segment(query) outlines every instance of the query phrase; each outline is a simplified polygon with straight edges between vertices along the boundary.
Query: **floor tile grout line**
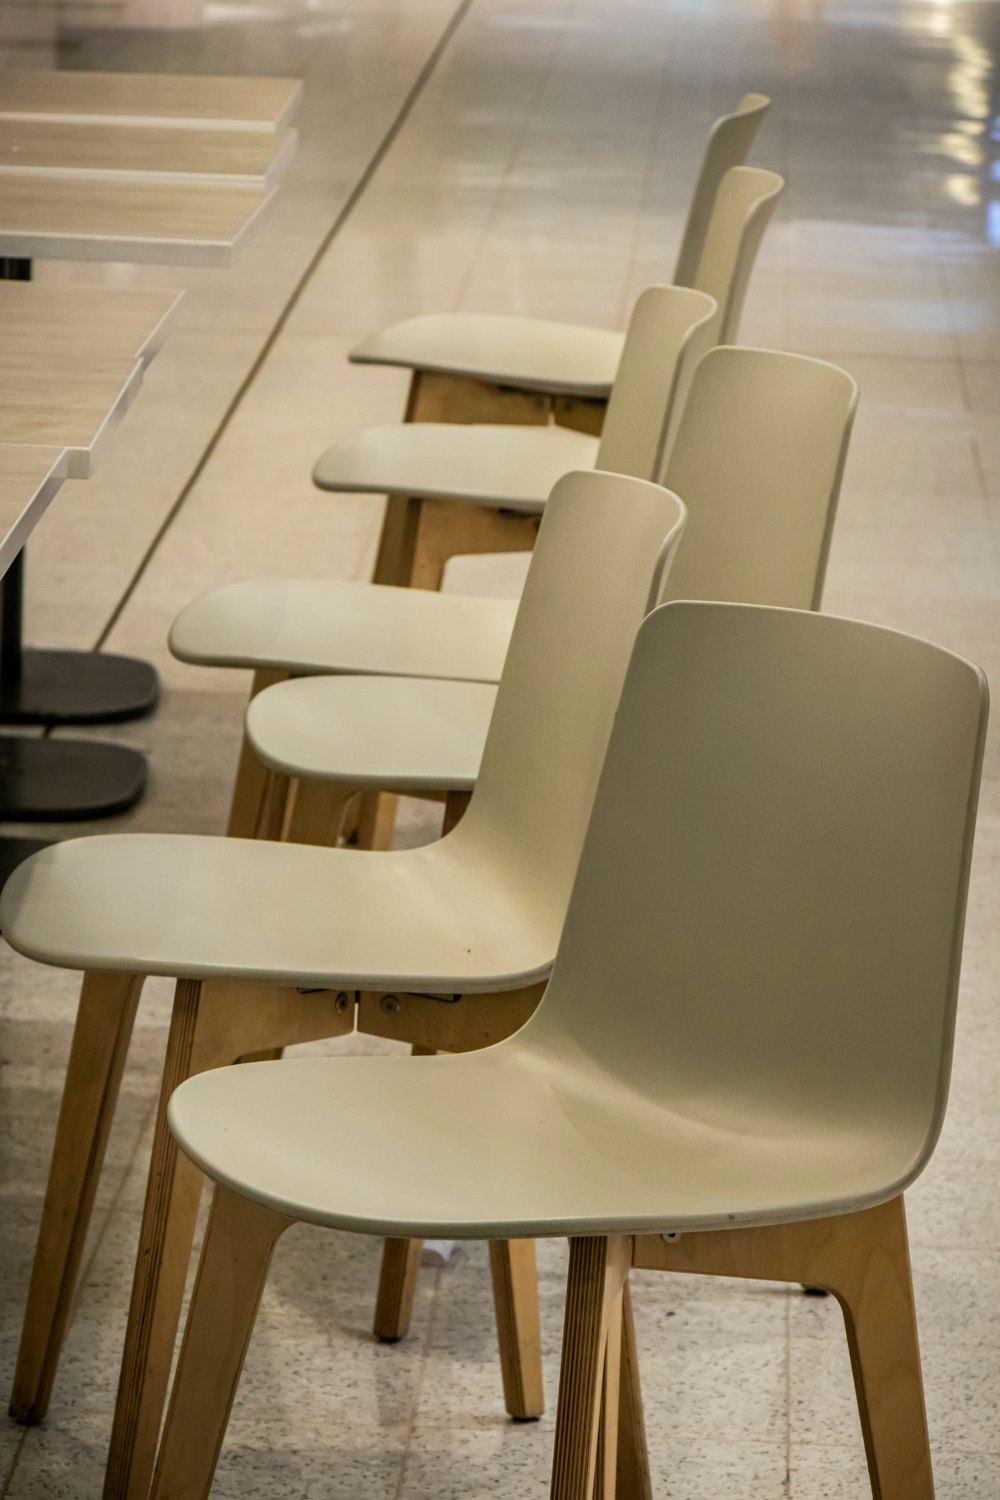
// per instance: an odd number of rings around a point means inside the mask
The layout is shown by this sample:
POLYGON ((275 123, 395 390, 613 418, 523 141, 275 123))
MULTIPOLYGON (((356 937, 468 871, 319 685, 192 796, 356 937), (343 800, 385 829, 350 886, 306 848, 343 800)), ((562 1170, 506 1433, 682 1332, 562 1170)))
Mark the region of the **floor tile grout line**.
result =
MULTIPOLYGON (((491 208, 480 230, 475 249, 470 256, 453 301, 453 308, 457 310, 462 308, 479 266, 483 251, 500 217, 505 196, 524 149, 540 105, 552 78, 565 43, 553 43, 547 62, 541 69, 529 110, 525 111, 519 129, 515 131, 505 162, 503 173, 498 183, 491 208)), ((573 11, 580 9, 577 3, 573 11)))
POLYGON ((338 213, 316 249, 248 371, 233 396, 196 464, 145 551, 133 575, 94 642, 93 650, 100 651, 124 612, 161 544, 207 466, 243 401, 249 392, 329 249, 356 209, 385 158, 398 138, 443 56, 473 5, 474 0, 460 0, 385 133, 338 213))
POLYGON ((0 1487, 0 1500, 7 1496, 15 1476, 15 1472, 29 1433, 30 1429, 26 1426, 22 1431, 14 1449, 8 1469, 2 1478, 2 1487, 0 1487))
POLYGON ((424 1337, 419 1370, 401 1459, 398 1483, 393 1493, 393 1500, 401 1500, 406 1482, 408 1464, 419 1419, 419 1409, 427 1371, 427 1363, 430 1353, 437 1319, 438 1301, 441 1292, 444 1268, 436 1269, 427 1327, 424 1337))

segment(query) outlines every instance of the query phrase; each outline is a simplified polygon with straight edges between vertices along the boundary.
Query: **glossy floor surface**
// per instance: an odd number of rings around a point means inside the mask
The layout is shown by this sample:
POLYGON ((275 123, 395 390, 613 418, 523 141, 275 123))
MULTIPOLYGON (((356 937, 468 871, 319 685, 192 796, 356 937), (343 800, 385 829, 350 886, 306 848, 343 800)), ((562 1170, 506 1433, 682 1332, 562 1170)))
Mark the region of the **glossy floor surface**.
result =
MULTIPOLYGON (((709 121, 751 88, 775 98, 753 159, 787 173, 791 183, 761 256, 743 328, 746 341, 832 357, 860 378, 863 394, 830 568, 826 606, 922 633, 971 656, 1000 682, 1000 6, 965 0, 360 0, 146 1, 63 14, 63 66, 295 73, 307 79, 301 147, 275 216, 229 272, 40 265, 41 279, 188 287, 183 315, 97 479, 65 486, 29 549, 30 628, 35 640, 140 651, 162 668, 164 701, 153 719, 115 732, 152 755, 152 790, 142 807, 115 828, 221 832, 235 759, 246 679, 173 664, 164 645, 171 616, 199 590, 263 572, 365 578, 372 562, 380 502, 319 494, 308 481, 312 460, 338 434, 400 413, 406 381, 396 372, 348 368, 343 355, 356 337, 396 316, 445 308, 512 310, 620 326, 637 291, 668 275, 700 143, 709 121)), ((514 1428, 502 1416, 484 1249, 463 1248, 445 1269, 424 1271, 410 1339, 382 1348, 369 1340, 378 1245, 299 1228, 280 1244, 213 1494, 341 1500, 545 1495, 553 1420, 514 1428)), ((636 1292, 657 1500, 855 1500, 869 1492, 838 1309, 787 1288, 639 1277, 636 1292)), ((973 877, 950 1116, 936 1157, 908 1204, 939 1500, 989 1500, 1000 1492, 1000 1014, 995 997, 1000 965, 1000 760, 992 736, 973 877)), ((99 1496, 170 991, 157 983, 144 999, 82 1282, 49 1419, 35 1431, 0 1424, 0 1492, 12 1500, 99 1496)), ((0 997, 0 1378, 9 1383, 75 1004, 76 978, 3 955, 0 997)), ((553 1408, 566 1255, 559 1243, 541 1247, 546 1371, 553 1408)), ((516 588, 521 563, 459 562, 451 585, 500 593, 516 588)), ((433 824, 410 807, 401 835, 428 838, 433 824)))

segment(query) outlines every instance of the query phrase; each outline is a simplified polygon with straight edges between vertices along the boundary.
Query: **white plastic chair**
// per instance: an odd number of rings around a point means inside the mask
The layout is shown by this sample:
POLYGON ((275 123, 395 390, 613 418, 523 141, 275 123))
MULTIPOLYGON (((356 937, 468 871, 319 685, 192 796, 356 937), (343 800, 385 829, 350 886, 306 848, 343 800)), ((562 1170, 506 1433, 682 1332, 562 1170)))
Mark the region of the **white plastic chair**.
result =
MULTIPOLYGON (((415 372, 407 409, 410 420, 448 420, 451 413, 463 420, 516 420, 526 415, 523 393, 540 393, 550 397, 607 401, 624 344, 621 333, 541 319, 473 313, 454 312, 409 318, 364 339, 349 354, 355 363, 401 366, 415 372)), ((746 94, 734 112, 720 117, 710 130, 688 213, 673 280, 675 286, 697 286, 699 264, 719 184, 728 169, 743 164, 771 102, 764 95, 746 94)), ((527 406, 527 414, 543 419, 546 406, 536 400, 527 406)))
MULTIPOLYGON (((189 1073, 297 1042, 351 1031, 357 994, 379 1016, 383 996, 450 1012, 454 1048, 483 1045, 516 1029, 533 1008, 553 958, 594 790, 635 632, 683 525, 683 505, 660 486, 622 476, 588 473, 565 476, 552 495, 525 586, 477 789, 462 825, 435 844, 402 852, 366 853, 226 838, 142 835, 92 837, 58 843, 22 864, 2 889, 0 923, 10 945, 38 961, 85 973, 24 1325, 11 1410, 19 1420, 39 1421, 48 1400, 142 979, 153 973, 178 978, 109 1461, 106 1500, 147 1493, 199 1197, 197 1175, 177 1159, 163 1116, 171 1090, 189 1073)), ((535 1319, 532 1245, 493 1257, 503 1317, 535 1319)), ((518 1416, 541 1411, 541 1371, 505 1366, 505 1391, 518 1416)))
MULTIPOLYGON (((175 656, 191 664, 255 668, 255 691, 285 675, 305 672, 382 673, 391 675, 499 679, 516 610, 515 601, 467 599, 402 588, 324 580, 268 579, 223 586, 192 602, 174 621, 168 642, 175 656)), ((658 481, 672 420, 681 405, 698 361, 713 340, 718 304, 707 294, 675 287, 652 287, 637 298, 602 440, 561 429, 511 429, 514 442, 526 435, 535 455, 534 484, 545 494, 562 474, 576 467, 594 467, 658 481)), ((278 835, 282 810, 265 804, 263 772, 252 754, 242 754, 228 832, 237 836, 278 835)), ((468 429, 474 442, 490 431, 506 436, 504 429, 468 429)), ((486 457, 476 472, 486 472, 486 457)))
MULTIPOLYGON (((559 1500, 614 1493, 623 1314, 631 1266, 798 1281, 829 1288, 843 1305, 872 1485, 877 1500, 933 1500, 933 1487, 901 1193, 927 1164, 944 1116, 987 696, 979 669, 935 646, 883 628, 812 614, 720 604, 673 603, 651 615, 638 634, 550 984, 534 1017, 507 1042, 466 1056, 430 1058, 421 1067, 395 1057, 316 1058, 223 1069, 188 1080, 170 1101, 169 1124, 183 1151, 218 1185, 153 1484, 153 1500, 207 1497, 275 1241, 297 1220, 365 1234, 461 1238, 572 1237, 551 1496, 559 1500), (346 1132, 365 1143, 362 1151, 336 1151, 346 1132)), ((641 1453, 638 1388, 631 1382, 626 1438, 641 1453)))
MULTIPOLYGON (((664 477, 668 488, 683 496, 689 513, 684 545, 665 583, 666 597, 727 600, 818 608, 857 392, 853 378, 827 362, 771 351, 719 347, 706 355, 697 369, 664 477)), ((299 678, 267 689, 251 699, 245 729, 254 756, 280 780, 267 805, 285 806, 288 780, 335 782, 325 793, 299 787, 284 826, 285 837, 308 842, 331 842, 349 800, 360 790, 450 797, 452 818, 475 783, 496 691, 484 682, 436 681, 359 675, 299 678)), ((488 627, 495 630, 494 601, 482 601, 488 627)))
MULTIPOLYGON (((598 457, 596 438, 556 425, 538 427, 475 423, 413 421, 369 428, 336 442, 318 459, 312 475, 319 488, 340 492, 370 492, 389 496, 373 577, 375 582, 438 589, 447 559, 459 553, 523 550, 533 545, 535 521, 551 484, 561 471, 594 463, 618 470, 623 465, 607 453, 610 434, 598 457)), ((777 173, 754 168, 734 167, 725 173, 715 197, 694 283, 695 289, 714 298, 718 306, 717 321, 705 344, 734 342, 751 272, 764 230, 785 182, 777 173)))

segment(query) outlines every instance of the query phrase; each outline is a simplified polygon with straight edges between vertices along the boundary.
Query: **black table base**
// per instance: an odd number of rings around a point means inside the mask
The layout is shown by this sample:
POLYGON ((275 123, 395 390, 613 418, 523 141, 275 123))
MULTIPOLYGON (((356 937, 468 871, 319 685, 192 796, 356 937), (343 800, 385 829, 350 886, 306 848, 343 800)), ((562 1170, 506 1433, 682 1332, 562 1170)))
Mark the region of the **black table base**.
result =
MULTIPOLYGON (((88 651, 26 649, 23 643, 24 558, 23 551, 0 582, 0 723, 51 726, 66 724, 119 722, 149 714, 158 700, 159 684, 154 666, 139 659, 88 651)), ((96 741, 7 736, 0 736, 0 822, 64 822, 111 816, 128 810, 142 798, 148 776, 145 756, 130 748, 96 741)), ((45 840, 0 837, 0 885, 20 862, 47 845, 45 840)), ((0 257, 0 280, 30 281, 33 269, 30 259, 0 257)))
POLYGON ((51 841, 16 837, 0 837, 0 889, 16 868, 32 855, 49 846, 51 841))
POLYGON ((147 773, 146 759, 140 752, 126 747, 89 740, 62 740, 1 736, 0 741, 0 820, 18 822, 54 822, 84 820, 125 812, 139 801, 145 788, 147 773))
POLYGON ((120 722, 149 714, 157 703, 160 682, 154 666, 138 658, 75 650, 44 650, 29 648, 21 650, 18 675, 4 673, 0 679, 0 723, 29 725, 92 724, 120 722))

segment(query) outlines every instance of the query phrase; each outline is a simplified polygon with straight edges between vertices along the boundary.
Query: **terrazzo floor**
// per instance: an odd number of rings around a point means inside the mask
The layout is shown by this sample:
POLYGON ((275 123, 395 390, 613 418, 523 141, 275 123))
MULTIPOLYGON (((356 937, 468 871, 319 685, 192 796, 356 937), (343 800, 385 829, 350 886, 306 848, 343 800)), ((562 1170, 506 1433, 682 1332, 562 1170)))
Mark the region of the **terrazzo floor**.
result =
MULTIPOLYGON (((236 755, 246 678, 173 663, 164 643, 171 616, 195 594, 225 580, 265 573, 367 577, 381 504, 319 494, 308 481, 314 456, 339 433, 400 414, 406 381, 396 372, 349 368, 344 354, 361 333, 404 314, 447 308, 506 310, 620 326, 642 287, 668 277, 701 141, 709 122, 751 88, 775 99, 753 157, 790 178, 757 267, 743 329, 743 341, 830 357, 856 374, 863 390, 830 565, 825 607, 919 632, 972 657, 1000 682, 1000 8, 986 0, 221 0, 119 6, 113 27, 63 23, 62 66, 291 73, 306 78, 301 147, 276 214, 228 272, 40 264, 39 279, 187 287, 183 314, 97 478, 65 486, 30 547, 30 630, 35 641, 134 651, 154 659, 164 675, 164 699, 154 718, 104 733, 150 752, 153 782, 143 806, 108 828, 221 832, 236 755)), ((391 1348, 369 1338, 378 1244, 298 1227, 280 1243, 213 1492, 218 1497, 415 1500, 546 1494, 553 1420, 513 1427, 503 1416, 484 1248, 462 1247, 445 1268, 423 1270, 410 1338, 391 1348)), ((869 1490, 838 1309, 781 1287, 637 1275, 635 1296, 657 1500, 860 1500, 869 1490)), ((989 744, 972 884, 950 1115, 936 1156, 908 1200, 938 1500, 991 1500, 1000 1494, 1000 1049, 1000 766, 995 732, 989 744)), ((0 1495, 13 1500, 99 1496, 170 995, 159 982, 145 993, 51 1415, 35 1430, 0 1422, 0 1495)), ((0 972, 0 1376, 10 1382, 78 982, 2 952, 0 972)), ((554 1404, 566 1253, 554 1242, 541 1246, 541 1291, 550 1414, 554 1404)), ((515 592, 522 560, 458 561, 449 587, 515 592)), ((434 836, 428 816, 407 806, 400 836, 413 841, 434 836)))

